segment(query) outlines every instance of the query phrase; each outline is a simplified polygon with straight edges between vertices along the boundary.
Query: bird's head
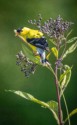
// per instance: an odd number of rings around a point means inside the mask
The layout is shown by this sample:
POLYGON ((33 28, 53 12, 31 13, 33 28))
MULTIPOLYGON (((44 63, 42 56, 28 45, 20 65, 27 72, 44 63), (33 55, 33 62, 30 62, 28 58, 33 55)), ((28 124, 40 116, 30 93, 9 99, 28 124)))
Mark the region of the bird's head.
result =
POLYGON ((21 35, 19 34, 22 32, 22 28, 18 28, 16 31, 16 29, 14 30, 15 36, 21 35))
POLYGON ((20 36, 26 35, 29 31, 30 29, 26 27, 22 27, 24 28, 19 28, 16 30, 17 29, 14 30, 15 34, 15 36, 22 35, 20 36))

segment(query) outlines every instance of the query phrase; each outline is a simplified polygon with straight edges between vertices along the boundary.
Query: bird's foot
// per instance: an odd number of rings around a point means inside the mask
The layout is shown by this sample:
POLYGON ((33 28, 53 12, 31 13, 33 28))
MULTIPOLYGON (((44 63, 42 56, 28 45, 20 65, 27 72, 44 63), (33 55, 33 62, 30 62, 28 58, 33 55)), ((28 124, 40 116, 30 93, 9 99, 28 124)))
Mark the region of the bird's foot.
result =
POLYGON ((39 56, 39 53, 37 51, 33 51, 34 56, 39 56))

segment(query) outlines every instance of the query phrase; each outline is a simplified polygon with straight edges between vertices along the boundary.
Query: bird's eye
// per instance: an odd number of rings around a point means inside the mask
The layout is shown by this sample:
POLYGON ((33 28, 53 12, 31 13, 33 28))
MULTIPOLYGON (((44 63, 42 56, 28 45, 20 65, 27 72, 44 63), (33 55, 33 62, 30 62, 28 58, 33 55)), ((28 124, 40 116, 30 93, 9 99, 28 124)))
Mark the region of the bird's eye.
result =
POLYGON ((22 30, 22 28, 18 28, 17 31, 19 34, 22 30))

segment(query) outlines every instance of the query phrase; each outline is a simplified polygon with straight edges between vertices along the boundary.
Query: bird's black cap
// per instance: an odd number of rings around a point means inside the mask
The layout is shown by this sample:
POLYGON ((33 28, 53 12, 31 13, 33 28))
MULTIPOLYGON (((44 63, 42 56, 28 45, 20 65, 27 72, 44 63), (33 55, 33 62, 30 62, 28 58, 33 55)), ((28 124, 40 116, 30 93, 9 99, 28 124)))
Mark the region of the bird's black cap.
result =
POLYGON ((17 31, 19 34, 22 30, 22 28, 18 28, 17 31))

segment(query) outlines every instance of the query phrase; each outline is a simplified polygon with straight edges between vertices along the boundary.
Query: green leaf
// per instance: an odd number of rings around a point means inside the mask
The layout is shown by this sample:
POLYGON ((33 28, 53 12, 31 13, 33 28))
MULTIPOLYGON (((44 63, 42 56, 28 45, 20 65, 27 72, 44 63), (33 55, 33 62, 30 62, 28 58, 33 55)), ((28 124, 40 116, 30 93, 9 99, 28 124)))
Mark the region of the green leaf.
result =
POLYGON ((35 57, 31 49, 25 45, 23 43, 22 46, 23 51, 26 56, 27 57, 32 61, 35 63, 40 64, 38 65, 42 64, 40 62, 40 58, 36 56, 35 57))
POLYGON ((59 124, 58 113, 58 103, 55 101, 52 100, 46 103, 49 105, 50 109, 52 112, 54 116, 57 121, 58 125, 59 124))
POLYGON ((49 108, 49 105, 46 103, 37 99, 32 95, 28 93, 20 91, 12 90, 6 90, 6 92, 11 92, 21 97, 30 101, 32 101, 41 105, 42 106, 47 107, 45 108, 49 108))
POLYGON ((54 101, 50 101, 46 103, 42 101, 39 100, 30 94, 25 92, 12 90, 6 90, 6 92, 10 92, 14 93, 19 96, 23 98, 31 101, 41 105, 41 106, 49 109, 53 114, 53 115, 59 125, 58 112, 58 103, 54 101))
POLYGON ((64 65, 64 73, 60 75, 60 79, 59 82, 61 82, 68 73, 71 72, 72 67, 67 66, 69 65, 64 65))
POLYGON ((68 38, 72 32, 72 30, 70 30, 67 35, 66 38, 68 38))
POLYGON ((61 91, 60 95, 62 95, 68 84, 70 80, 71 76, 71 69, 72 67, 67 66, 69 65, 64 65, 64 69, 65 67, 64 72, 65 73, 61 74, 59 82, 60 82, 60 85, 61 91))
POLYGON ((56 47, 52 47, 51 50, 56 58, 58 58, 58 51, 56 47))
MULTIPOLYGON (((64 93, 63 93, 67 86, 70 80, 71 76, 71 71, 72 67, 70 67, 67 65, 64 66, 65 70, 64 68, 64 72, 65 73, 61 74, 59 82, 60 84, 59 83, 60 89, 60 97, 63 96, 64 103, 66 108, 67 116, 69 113, 67 103, 65 98, 64 93)), ((68 125, 72 125, 70 123, 70 118, 68 118, 68 125)))
POLYGON ((51 108, 52 109, 55 111, 57 116, 58 116, 58 103, 56 101, 50 100, 52 101, 48 101, 47 103, 51 108))
POLYGON ((77 37, 74 37, 70 39, 65 43, 71 43, 75 41, 76 39, 77 41, 77 37))
POLYGON ((77 108, 73 110, 67 117, 64 122, 64 125, 66 123, 69 118, 77 113, 77 108))
POLYGON ((68 50, 66 50, 66 52, 64 54, 62 58, 63 59, 69 54, 73 52, 77 47, 77 40, 71 47, 70 46, 68 50))
POLYGON ((50 42, 56 46, 57 46, 56 42, 52 39, 49 39, 50 42))

